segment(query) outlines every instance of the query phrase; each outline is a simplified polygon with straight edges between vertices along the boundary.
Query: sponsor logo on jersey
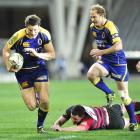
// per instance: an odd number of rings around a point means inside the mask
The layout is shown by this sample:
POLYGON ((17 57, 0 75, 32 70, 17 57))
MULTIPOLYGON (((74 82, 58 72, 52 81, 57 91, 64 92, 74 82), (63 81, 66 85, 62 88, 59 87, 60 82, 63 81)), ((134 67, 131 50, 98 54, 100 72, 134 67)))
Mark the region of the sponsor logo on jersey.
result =
POLYGON ((112 77, 114 77, 120 79, 121 77, 121 75, 117 75, 113 73, 111 73, 112 77))
POLYGON ((21 85, 22 88, 25 88, 29 86, 28 81, 24 81, 26 82, 22 82, 21 85))
POLYGON ((28 42, 23 42, 23 47, 25 47, 25 48, 30 46, 30 43, 28 42))

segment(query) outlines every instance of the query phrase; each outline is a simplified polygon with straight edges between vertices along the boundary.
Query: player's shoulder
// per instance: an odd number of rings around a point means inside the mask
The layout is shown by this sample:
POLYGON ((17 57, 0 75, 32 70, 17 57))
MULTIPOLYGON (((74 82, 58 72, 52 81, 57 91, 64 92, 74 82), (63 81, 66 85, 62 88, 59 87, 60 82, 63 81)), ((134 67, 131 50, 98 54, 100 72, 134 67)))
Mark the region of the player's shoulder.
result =
POLYGON ((50 39, 48 40, 51 40, 51 36, 49 31, 46 29, 42 27, 40 27, 40 32, 42 33, 50 39))
POLYGON ((24 28, 22 29, 21 29, 16 32, 15 32, 13 36, 18 36, 16 37, 21 38, 25 36, 26 34, 26 29, 24 28))
POLYGON ((109 20, 108 19, 105 25, 105 27, 109 29, 116 28, 116 26, 113 21, 109 20))
POLYGON ((91 23, 90 26, 90 28, 93 28, 94 27, 94 23, 91 23))
POLYGON ((24 37, 26 34, 25 28, 24 28, 22 29, 21 29, 14 33, 10 39, 9 38, 8 43, 9 47, 10 47, 16 43, 14 42, 16 42, 20 39, 24 37))

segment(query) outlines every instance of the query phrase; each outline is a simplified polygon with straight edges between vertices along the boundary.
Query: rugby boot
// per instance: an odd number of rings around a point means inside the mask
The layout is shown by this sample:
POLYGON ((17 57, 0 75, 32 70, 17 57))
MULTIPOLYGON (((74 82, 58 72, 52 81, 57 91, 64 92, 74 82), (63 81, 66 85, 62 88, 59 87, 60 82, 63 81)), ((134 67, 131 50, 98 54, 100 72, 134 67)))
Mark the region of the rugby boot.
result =
POLYGON ((138 129, 138 124, 136 123, 130 123, 129 128, 130 131, 134 131, 138 129))
POLYGON ((115 93, 113 91, 111 94, 107 94, 106 96, 107 102, 107 106, 110 107, 112 106, 114 98, 115 98, 115 93))
POLYGON ((46 134, 48 132, 46 131, 45 131, 43 126, 39 126, 38 128, 37 126, 37 133, 42 134, 46 134))

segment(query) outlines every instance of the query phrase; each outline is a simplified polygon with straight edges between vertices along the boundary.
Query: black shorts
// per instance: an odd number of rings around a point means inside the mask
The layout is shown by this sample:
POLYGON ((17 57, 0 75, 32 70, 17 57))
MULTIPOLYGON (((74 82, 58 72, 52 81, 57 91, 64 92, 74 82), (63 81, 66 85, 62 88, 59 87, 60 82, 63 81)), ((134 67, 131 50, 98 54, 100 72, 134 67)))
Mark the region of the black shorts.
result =
POLYGON ((106 107, 109 115, 109 124, 107 128, 108 129, 123 129, 125 125, 125 120, 124 122, 123 114, 121 110, 121 106, 119 104, 115 104, 117 105, 114 105, 111 107, 110 108, 106 107))

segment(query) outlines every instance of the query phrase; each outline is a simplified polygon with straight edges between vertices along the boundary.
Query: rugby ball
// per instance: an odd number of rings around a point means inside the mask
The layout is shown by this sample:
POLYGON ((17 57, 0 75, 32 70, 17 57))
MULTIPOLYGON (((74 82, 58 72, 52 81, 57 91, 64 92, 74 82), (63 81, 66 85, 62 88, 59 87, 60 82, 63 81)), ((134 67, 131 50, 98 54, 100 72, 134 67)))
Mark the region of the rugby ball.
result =
POLYGON ((10 65, 15 67, 17 70, 18 71, 22 68, 24 60, 22 55, 18 53, 12 53, 9 58, 9 63, 10 65))

